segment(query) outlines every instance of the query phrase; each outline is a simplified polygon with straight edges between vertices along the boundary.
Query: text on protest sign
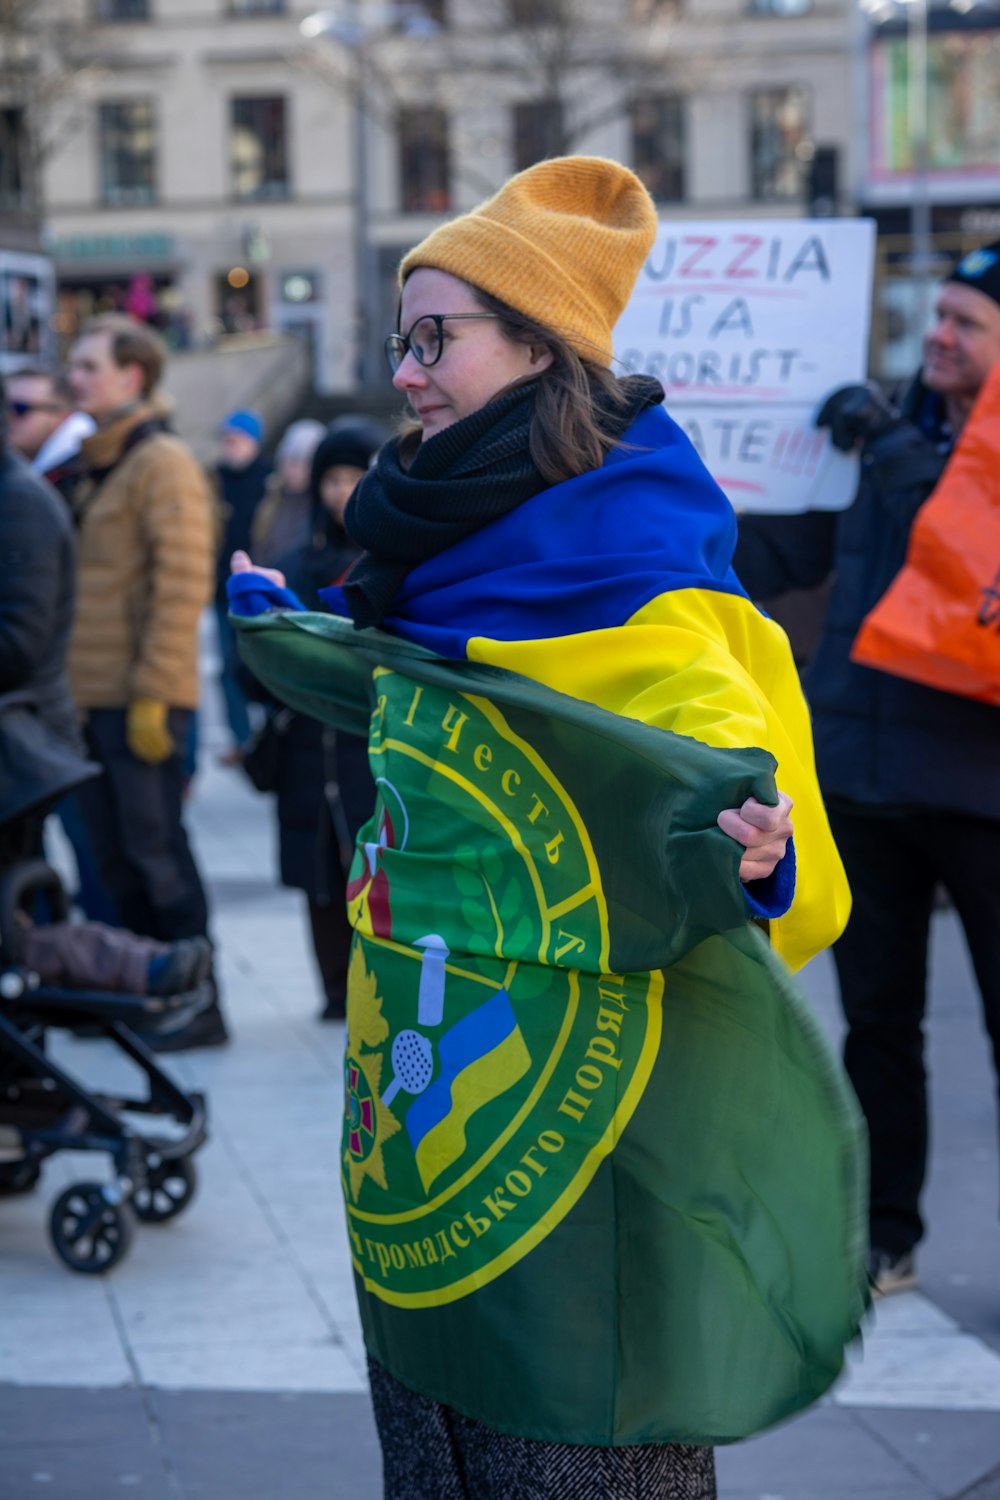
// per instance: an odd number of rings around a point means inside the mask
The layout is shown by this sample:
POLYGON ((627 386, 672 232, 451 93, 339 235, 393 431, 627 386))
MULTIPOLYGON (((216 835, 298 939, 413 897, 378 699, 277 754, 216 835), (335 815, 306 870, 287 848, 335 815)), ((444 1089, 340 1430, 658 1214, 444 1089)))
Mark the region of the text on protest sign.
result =
POLYGON ((827 433, 815 429, 814 417, 824 398, 839 386, 865 379, 875 227, 870 221, 794 220, 663 224, 615 333, 615 355, 627 372, 654 375, 665 385, 667 407, 688 433, 705 462, 737 508, 800 510, 811 507, 836 508, 850 503, 856 486, 857 460, 833 450, 827 433))

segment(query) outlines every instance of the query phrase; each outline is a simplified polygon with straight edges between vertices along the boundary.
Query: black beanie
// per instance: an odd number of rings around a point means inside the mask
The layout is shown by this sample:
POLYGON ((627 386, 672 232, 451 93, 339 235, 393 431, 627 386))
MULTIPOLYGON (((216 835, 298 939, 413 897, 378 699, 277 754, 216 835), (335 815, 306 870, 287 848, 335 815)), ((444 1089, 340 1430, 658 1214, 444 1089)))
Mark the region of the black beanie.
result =
POLYGON ((336 466, 348 466, 367 472, 373 454, 381 445, 383 438, 381 431, 372 423, 365 421, 350 422, 342 419, 332 425, 316 447, 312 458, 310 487, 314 499, 319 499, 319 483, 324 473, 336 466))
POLYGON ((1000 239, 967 253, 957 264, 945 280, 967 285, 1000 304, 1000 239))

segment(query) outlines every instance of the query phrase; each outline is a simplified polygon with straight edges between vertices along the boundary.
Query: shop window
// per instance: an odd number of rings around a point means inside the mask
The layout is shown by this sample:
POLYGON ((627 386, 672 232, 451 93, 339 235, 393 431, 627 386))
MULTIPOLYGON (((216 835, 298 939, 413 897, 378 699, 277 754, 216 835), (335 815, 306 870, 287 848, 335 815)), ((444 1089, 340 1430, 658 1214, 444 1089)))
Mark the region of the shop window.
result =
POLYGON ((287 155, 286 102, 282 96, 237 98, 231 101, 230 157, 234 197, 243 200, 281 199, 288 196, 290 188, 287 155))
POLYGON ((148 20, 150 16, 150 0, 94 0, 93 14, 96 20, 112 22, 123 21, 148 20))
POLYGON ((757 201, 803 201, 812 148, 809 133, 809 97, 805 88, 792 87, 753 92, 751 99, 752 196, 757 201))
POLYGON ((558 99, 545 99, 515 105, 513 110, 514 160, 516 170, 523 170, 546 158, 563 154, 566 150, 562 102, 558 99))
MULTIPOLYGON (((983 173, 982 182, 994 181, 1000 159, 1000 29, 984 26, 964 31, 932 31, 927 41, 926 168, 942 182, 966 172, 983 173)), ((872 174, 881 179, 909 175, 915 168, 915 138, 909 124, 911 54, 906 34, 878 37, 871 54, 870 137, 872 174)))
POLYGON ((646 186, 657 203, 674 203, 683 201, 685 194, 685 108, 683 99, 674 95, 652 95, 638 97, 632 102, 630 111, 634 170, 646 186))
POLYGON ((404 212, 446 212, 450 207, 450 157, 447 116, 445 111, 435 106, 402 109, 398 117, 398 136, 402 208, 404 212))
POLYGON ((227 7, 229 14, 235 16, 255 16, 284 14, 287 10, 286 0, 228 0, 227 7))
POLYGON ((98 119, 101 201, 109 205, 139 205, 154 202, 156 198, 156 141, 154 108, 151 100, 142 98, 103 103, 98 106, 98 119))
POLYGON ((812 0, 748 0, 747 7, 748 11, 754 14, 781 16, 793 16, 807 13, 813 9, 812 0))
POLYGON ((259 277, 241 267, 236 267, 216 275, 214 304, 216 331, 221 334, 236 334, 254 331, 263 326, 261 286, 259 277))
POLYGON ((16 211, 27 206, 29 169, 29 144, 24 110, 14 107, 0 108, 0 211, 16 211))
MULTIPOLYGON (((44 274, 45 262, 35 255, 23 259, 16 269, 8 266, 0 277, 0 356, 31 356, 36 362, 45 350, 50 316, 50 293, 44 274)), ((18 556, 3 555, 4 577, 10 576, 8 571, 18 556)))
POLYGON ((104 277, 73 274, 60 282, 56 309, 52 323, 57 336, 60 359, 65 359, 69 348, 88 318, 110 312, 127 314, 156 328, 170 348, 186 348, 190 343, 189 315, 180 287, 171 273, 137 271, 117 277, 104 277))

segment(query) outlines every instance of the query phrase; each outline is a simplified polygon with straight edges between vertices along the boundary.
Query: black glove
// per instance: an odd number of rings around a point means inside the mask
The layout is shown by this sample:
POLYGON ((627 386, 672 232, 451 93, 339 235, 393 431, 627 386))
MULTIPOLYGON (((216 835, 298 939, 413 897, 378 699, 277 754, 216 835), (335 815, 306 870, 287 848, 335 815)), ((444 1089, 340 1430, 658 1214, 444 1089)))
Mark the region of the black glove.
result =
POLYGON ((849 385, 838 389, 827 398, 816 417, 816 427, 829 427, 833 446, 847 453, 866 441, 879 435, 901 415, 874 381, 863 384, 849 385))

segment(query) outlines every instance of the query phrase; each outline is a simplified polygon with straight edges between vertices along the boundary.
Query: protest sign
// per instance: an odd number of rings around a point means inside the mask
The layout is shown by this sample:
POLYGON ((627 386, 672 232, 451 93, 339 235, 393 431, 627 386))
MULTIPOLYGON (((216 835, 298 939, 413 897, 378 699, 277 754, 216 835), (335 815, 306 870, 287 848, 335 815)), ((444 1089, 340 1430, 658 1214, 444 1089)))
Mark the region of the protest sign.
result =
POLYGON ((837 509, 850 503, 857 485, 857 459, 833 449, 827 432, 815 428, 815 416, 826 395, 840 386, 866 378, 874 238, 872 220, 784 220, 663 224, 615 333, 615 354, 626 372, 652 374, 663 382, 668 406, 737 510, 798 511, 808 508, 837 509))

